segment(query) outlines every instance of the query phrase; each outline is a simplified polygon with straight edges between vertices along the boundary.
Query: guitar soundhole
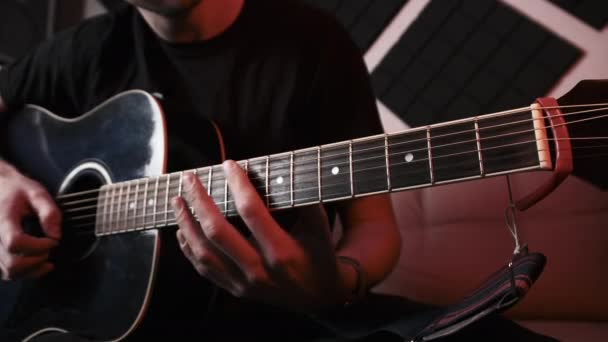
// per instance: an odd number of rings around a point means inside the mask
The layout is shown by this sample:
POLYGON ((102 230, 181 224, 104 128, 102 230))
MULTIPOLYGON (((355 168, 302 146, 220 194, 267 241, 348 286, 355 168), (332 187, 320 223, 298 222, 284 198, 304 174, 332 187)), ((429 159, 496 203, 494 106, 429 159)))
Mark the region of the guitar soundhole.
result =
POLYGON ((62 236, 59 247, 54 251, 51 257, 56 263, 59 266, 81 261, 91 254, 95 248, 98 240, 95 234, 96 207, 98 202, 97 191, 102 185, 106 183, 103 176, 97 171, 93 169, 85 169, 70 179, 66 181, 60 194, 57 199, 58 204, 63 213, 62 236))

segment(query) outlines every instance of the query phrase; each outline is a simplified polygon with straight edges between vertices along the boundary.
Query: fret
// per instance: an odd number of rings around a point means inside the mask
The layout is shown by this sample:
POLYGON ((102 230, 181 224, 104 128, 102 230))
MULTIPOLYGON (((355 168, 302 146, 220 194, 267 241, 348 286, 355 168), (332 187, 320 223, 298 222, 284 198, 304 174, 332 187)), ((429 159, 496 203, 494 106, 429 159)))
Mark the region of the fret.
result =
POLYGON ((533 120, 530 112, 525 112, 487 118, 480 118, 478 123, 480 139, 480 145, 483 152, 485 174, 489 174, 537 165, 539 164, 539 159, 533 120))
POLYGON ((355 195, 359 195, 384 191, 388 191, 387 176, 387 162, 388 156, 386 146, 387 146, 386 137, 377 138, 360 139, 353 142, 352 149, 353 170, 352 174, 355 195))
POLYGON ((426 130, 427 143, 428 159, 429 167, 430 181, 431 185, 435 183, 435 174, 433 166, 432 150, 431 139, 430 129, 428 127, 426 130))
POLYGON ((114 199, 116 188, 116 187, 114 184, 112 187, 112 192, 110 202, 109 224, 109 225, 107 233, 112 233, 114 230, 113 226, 114 222, 114 214, 113 216, 114 208, 114 199))
MULTIPOLYGON (((132 229, 133 230, 137 230, 139 226, 144 224, 143 223, 143 216, 139 215, 140 210, 139 205, 140 179, 136 180, 136 181, 134 205, 134 223, 132 229), (140 220, 142 222, 140 225, 140 220)), ((143 207, 141 210, 143 211, 143 207)))
POLYGON ((290 154, 281 154, 268 157, 268 167, 267 176, 269 208, 278 208, 290 206, 291 201, 290 158, 290 154))
POLYGON ((224 177, 224 199, 223 208, 224 206, 223 213, 226 218, 228 215, 228 186, 227 179, 228 178, 224 177))
POLYGON ((213 171, 213 167, 209 167, 208 178, 207 185, 207 189, 208 195, 211 195, 210 188, 211 190, 212 183, 213 171))
MULTIPOLYGON (((168 187, 168 194, 166 195, 169 201, 174 198, 178 197, 180 186, 180 182, 181 174, 177 173, 169 174, 168 179, 169 186, 168 187)), ((172 208, 166 207, 168 208, 167 217, 167 225, 169 225, 169 221, 171 224, 175 224, 175 216, 174 212, 172 208)))
POLYGON ((294 152, 291 152, 290 155, 290 192, 290 205, 292 208, 295 204, 294 199, 294 189, 293 185, 294 179, 294 152))
MULTIPOLYGON (((228 217, 237 215, 236 203, 235 203, 233 194, 229 187, 226 188, 227 191, 226 194, 226 204, 225 208, 226 216, 228 217)), ((236 161, 237 165, 238 165, 245 170, 247 162, 244 162, 245 166, 244 167, 243 162, 236 161)))
POLYGON ((217 207, 220 212, 225 213, 225 202, 226 196, 225 192, 226 186, 225 176, 221 165, 215 165, 210 167, 212 168, 213 181, 209 184, 211 184, 211 188, 209 190, 209 195, 213 200, 217 207))
POLYGON ((344 143, 321 146, 321 189, 323 201, 340 198, 351 197, 351 173, 349 167, 349 161, 350 157, 349 148, 349 144, 344 143))
POLYGON ((96 224, 96 233, 102 235, 106 232, 107 218, 107 206, 108 198, 107 191, 108 193, 108 188, 107 186, 103 186, 100 191, 98 199, 98 208, 103 201, 103 205, 101 205, 102 209, 98 209, 101 213, 101 220, 100 224, 96 224))
POLYGON ((266 158, 264 157, 262 158, 258 158, 252 159, 247 161, 247 175, 252 184, 258 193, 261 199, 266 203, 266 198, 265 194, 266 186, 266 158))
POLYGON ((354 192, 353 173, 353 167, 352 148, 352 141, 350 141, 348 142, 348 146, 349 152, 348 150, 349 164, 350 183, 350 187, 351 197, 354 197, 354 192))
POLYGON ((389 155, 388 150, 389 152, 388 145, 388 134, 384 134, 384 150, 385 156, 386 176, 387 190, 392 190, 390 179, 390 168, 389 155))
POLYGON ((478 120, 475 118, 474 122, 475 128, 475 132, 477 145, 478 157, 479 161, 480 175, 483 177, 485 175, 483 161, 481 145, 481 141, 480 137, 478 120))
POLYGON ((169 199, 170 201, 169 194, 171 182, 171 174, 169 173, 166 178, 165 192, 164 205, 164 223, 165 227, 168 224, 169 220, 168 213, 169 215, 169 199))
POLYGON ((480 176, 479 162, 477 146, 477 142, 474 124, 470 119, 462 122, 439 126, 432 127, 429 132, 432 140, 432 157, 433 171, 435 178, 435 182, 442 182, 477 176, 480 176))
POLYGON ((157 213, 158 197, 158 189, 160 176, 157 176, 155 182, 153 200, 154 204, 153 206, 152 223, 152 227, 155 228, 157 223, 157 219, 156 217, 157 213))
POLYGON ((269 156, 266 156, 265 161, 266 162, 265 169, 265 178, 264 176, 265 182, 265 199, 266 207, 269 208, 270 206, 269 186, 269 156))
POLYGON ((323 201, 322 192, 322 186, 321 167, 321 148, 317 146, 317 176, 318 194, 318 198, 321 203, 323 201))
POLYGON ((178 194, 178 197, 182 197, 183 181, 183 171, 180 171, 179 174, 178 194))
POLYGON ((156 186, 157 190, 155 192, 154 219, 155 217, 154 226, 157 227, 162 227, 166 225, 166 221, 165 219, 166 213, 166 209, 168 206, 166 199, 167 195, 166 191, 168 175, 164 174, 159 176, 156 182, 156 186))
MULTIPOLYGON (((193 217, 195 217, 194 207, 190 207, 190 211, 193 217)), ((194 177, 196 178, 197 176, 197 169, 194 169, 192 172, 194 177)), ((203 183, 202 181, 201 184, 203 183)), ((200 179, 199 180, 200 182, 200 179)))
POLYGON ((131 204, 129 200, 130 200, 131 185, 132 181, 128 181, 127 184, 126 197, 124 213, 124 223, 125 221, 124 231, 128 231, 131 227, 130 222, 130 215, 129 213, 131 204))
POLYGON ((149 182, 149 178, 146 178, 145 181, 143 197, 143 201, 142 206, 143 210, 142 215, 142 225, 141 230, 142 230, 146 229, 147 219, 147 213, 146 215, 147 209, 147 197, 149 182))
POLYGON ((431 184, 431 164, 429 163, 428 138, 426 130, 416 130, 394 134, 390 134, 388 137, 389 179, 392 189, 397 189, 431 184))
POLYGON ((122 201, 123 187, 123 183, 118 183, 117 186, 119 186, 119 191, 117 205, 117 212, 116 216, 117 222, 116 227, 116 231, 121 231, 122 229, 121 225, 122 221, 121 216, 122 212, 121 207, 122 201))
POLYGON ((309 149, 296 151, 293 155, 292 175, 293 203, 294 206, 318 202, 320 198, 320 190, 318 182, 320 178, 318 152, 317 148, 309 149))

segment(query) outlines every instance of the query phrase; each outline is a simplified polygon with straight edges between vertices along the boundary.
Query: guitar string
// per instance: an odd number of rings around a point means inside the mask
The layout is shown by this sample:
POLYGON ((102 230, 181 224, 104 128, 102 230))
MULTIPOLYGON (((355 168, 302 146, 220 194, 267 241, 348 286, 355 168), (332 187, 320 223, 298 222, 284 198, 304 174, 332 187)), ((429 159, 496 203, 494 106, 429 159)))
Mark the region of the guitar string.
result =
MULTIPOLYGON (((440 148, 454 146, 454 145, 485 141, 492 139, 513 135, 528 133, 538 130, 542 130, 545 128, 535 128, 535 129, 512 132, 486 137, 484 138, 461 141, 454 143, 439 145, 435 145, 431 146, 431 150, 436 152, 440 148)), ((64 203, 61 204, 64 206, 71 204, 77 204, 105 199, 105 196, 98 196, 98 197, 64 203)), ((423 151, 428 151, 428 147, 390 154, 387 154, 390 156, 402 154, 413 153, 423 151)), ((375 159, 383 159, 387 156, 383 154, 382 156, 376 156, 356 159, 351 162, 358 163, 368 160, 375 159)), ((317 172, 316 168, 317 164, 316 160, 312 160, 308 165, 312 165, 314 161, 314 168, 306 169, 299 169, 298 173, 302 175, 311 170, 317 172)), ((607 116, 608 114, 602 116, 578 120, 567 123, 566 124, 572 124, 585 121, 598 119, 607 116)), ((329 168, 333 166, 341 166, 350 164, 350 161, 346 161, 333 164, 323 165, 323 167, 329 168)), ((291 167, 288 163, 281 168, 275 168, 274 171, 279 170, 283 171, 291 167)), ((212 178, 211 181, 225 181, 224 177, 212 178)), ((251 177, 251 181, 262 180, 266 179, 262 177, 251 177)), ((164 186, 158 189, 161 194, 166 193, 166 187, 164 186)), ((134 195, 145 194, 146 190, 144 189, 132 194, 134 195)), ((170 182, 169 191, 177 189, 170 182)), ((125 182, 120 186, 125 186, 130 182, 125 182)), ((116 194, 106 196, 116 198, 116 194)), ((553 127, 558 127, 564 124, 558 124, 553 127)), ((162 178, 164 176, 159 176, 158 179, 162 178)), ((115 183, 114 186, 122 183, 115 183)), ((385 149, 385 145, 380 148, 385 149)), ((105 191, 106 195, 110 191, 105 191)), ((356 151, 357 153, 361 153, 360 151, 356 151)), ((205 177, 204 173, 201 177, 205 177)), ((299 164, 304 166, 304 163, 299 164)), ((166 183, 163 178, 163 183, 166 183)), ((595 138, 599 139, 600 137, 595 138)))
MULTIPOLYGON (((94 222, 73 225, 72 228, 77 228, 80 230, 70 233, 75 236, 96 234, 98 236, 110 235, 130 232, 134 232, 173 226, 177 223, 174 217, 172 218, 167 217, 167 219, 157 220, 150 223, 145 222, 151 214, 144 216, 139 216, 138 219, 142 217, 145 221, 141 223, 147 223, 148 225, 142 227, 138 226, 139 227, 117 229, 113 228, 109 231, 103 232, 95 232, 95 226, 94 222), (89 228, 88 232, 83 228, 89 228)), ((225 215, 238 215, 237 210, 231 209, 224 212, 220 211, 225 215)), ((574 158, 577 159, 583 159, 596 156, 608 156, 608 153, 602 153, 600 154, 588 155, 581 158, 574 158)), ((291 206, 285 206, 283 207, 274 207, 268 208, 269 211, 273 211, 291 208, 291 206)), ((318 197, 304 198, 307 200, 309 199, 314 200, 319 204, 318 197)), ((192 213, 194 219, 197 219, 197 214, 192 213)), ((128 224, 130 220, 121 220, 128 224)), ((287 203, 290 201, 285 201, 282 203, 287 203)), ((172 214, 174 212, 168 212, 172 214)), ((161 215, 159 212, 157 215, 161 215)), ((131 219, 135 222, 135 219, 131 219)))
MULTIPOLYGON (((121 213, 117 212, 117 215, 121 213)), ((595 118, 591 118, 589 120, 593 119, 595 118)), ((476 151, 472 151, 470 152, 474 152, 476 151)), ((587 120, 585 119, 584 119, 582 120, 587 120)))
MULTIPOLYGON (((143 219, 144 223, 147 221, 147 218, 154 217, 161 215, 164 216, 166 212, 158 212, 154 213, 148 213, 140 215, 132 216, 126 218, 122 218, 118 217, 118 220, 114 220, 114 216, 110 218, 112 223, 117 222, 123 222, 128 224, 130 220, 131 221, 138 222, 135 220, 143 219)), ((72 225, 73 228, 90 228, 95 226, 95 221, 90 221, 72 225)), ((223 210, 218 207, 228 203, 226 202, 217 202, 218 208, 223 215, 227 215, 231 213, 237 213, 236 209, 231 209, 227 211, 223 210)), ((174 218, 169 219, 169 216, 166 220, 157 220, 154 227, 160 228, 159 225, 163 225, 167 222, 171 222, 176 219, 174 218)), ((319 201, 318 196, 312 197, 305 197, 298 200, 313 200, 316 202, 329 202, 332 200, 323 201, 319 201)), ((92 214, 90 215, 85 215, 78 217, 78 219, 91 218, 95 218, 101 214, 92 214)), ((270 211, 288 208, 291 206, 286 206, 284 207, 272 207, 268 208, 270 211)), ((334 183, 332 186, 342 186, 348 182, 334 183)), ((291 203, 291 201, 280 201, 272 203, 275 205, 282 203, 291 203)), ((342 196, 339 198, 351 197, 350 192, 344 196, 342 196)), ((114 229, 111 233, 126 231, 128 230, 120 230, 120 231, 114 229)), ((494 159, 505 159, 508 157, 502 157, 492 158, 494 159)), ((375 179, 387 179, 384 177, 375 177, 375 179)), ((173 214, 173 211, 167 211, 166 214, 173 214)), ((137 210, 139 212, 143 212, 143 207, 137 210)), ((132 229, 133 230, 144 230, 139 228, 132 229)), ((119 216, 118 213, 113 213, 113 215, 119 216)), ((189 207, 191 211, 191 213, 193 208, 189 207)), ((449 167, 445 167, 441 169, 445 169, 449 167)), ((157 206, 158 209, 158 203, 157 206)))
MULTIPOLYGON (((548 117, 544 116, 540 118, 527 119, 503 124, 490 126, 479 128, 479 130, 472 130, 453 132, 446 134, 432 137, 432 139, 437 139, 443 137, 452 135, 476 132, 483 129, 489 129, 504 126, 512 126, 518 123, 526 122, 543 119, 548 117)), ((58 196, 57 200, 98 192, 100 189, 91 190, 63 195, 58 196)), ((586 113, 599 110, 604 110, 604 108, 562 114, 562 116, 586 113)), ((428 139, 424 138, 425 139, 412 140, 391 145, 393 148, 400 144, 410 144, 421 141, 425 141, 428 139)), ((520 111, 516 110, 509 111, 509 114, 518 114, 530 112, 530 107, 526 107, 520 111)), ((567 108, 580 107, 599 106, 605 104, 593 104, 589 105, 581 105, 563 106, 558 108, 567 108)), ((321 158, 329 158, 346 155, 349 153, 338 153, 336 154, 325 155, 321 158)), ((357 150, 358 154, 367 150, 386 148, 383 146, 357 150)), ((270 167, 269 171, 283 170, 285 166, 281 165, 274 168, 270 167)), ((317 163, 314 160, 310 161, 301 161, 302 164, 309 162, 308 164, 317 163)), ((261 159, 264 163, 266 157, 251 158, 250 160, 261 159)), ((158 178, 167 177, 177 173, 170 173, 172 174, 158 176, 158 178)), ((224 179, 221 177, 212 178, 211 181, 224 179)), ((491 136, 480 139, 490 139, 495 137, 491 136)), ((467 143, 467 141, 463 142, 458 142, 453 144, 467 143)), ((559 107, 542 107, 548 109, 559 107)), ((294 162, 294 166, 297 166, 298 162, 294 162)), ((324 165, 326 167, 333 166, 335 165, 324 165)), ((121 183, 116 183, 112 186, 116 186, 121 183)), ((381 138, 385 135, 377 135, 381 138)), ((345 163, 334 164, 337 165, 342 165, 345 163)), ((443 146, 435 146, 439 148, 443 146)), ((202 169, 208 169, 208 167, 202 169)), ((252 178, 251 180, 257 180, 252 178)), ((142 190, 143 193, 146 190, 142 190)))
MULTIPOLYGON (((526 123, 535 120, 551 118, 552 116, 542 116, 538 118, 526 119, 507 123, 484 127, 477 129, 453 132, 432 137, 432 139, 436 139, 448 136, 467 133, 471 133, 483 130, 506 126, 512 126, 521 123, 526 123)), ((490 118, 481 118, 483 120, 508 117, 506 115, 512 115, 526 113, 530 112, 531 107, 524 107, 504 112, 491 113, 486 115, 501 114, 505 116, 498 116, 490 118)), ((573 105, 565 106, 541 107, 535 108, 539 110, 544 109, 571 108, 601 106, 607 106, 608 103, 573 105)), ((62 199, 99 191, 99 189, 95 189, 74 193, 60 195, 55 199, 62 199)), ((567 116, 592 112, 608 109, 608 107, 568 113, 553 116, 567 116)), ((409 144, 427 140, 426 137, 421 139, 416 139, 390 145, 393 147, 402 144, 409 144)), ((334 157, 348 155, 348 151, 344 153, 340 153, 325 155, 321 158, 332 158, 334 157)), ((392 133, 386 135, 388 137, 411 133, 415 130, 392 133)), ((356 152, 365 152, 366 150, 381 149, 385 146, 381 146, 358 150, 356 152)), ((463 123, 474 123, 479 117, 475 117, 470 119, 465 119, 463 123)), ((254 161, 259 159, 263 162, 265 162, 266 157, 255 157, 247 161, 254 161)), ((368 137, 366 138, 383 138, 385 134, 379 134, 379 135, 368 137)), ((160 177, 172 175, 179 175, 180 172, 174 172, 169 174, 158 176, 160 177)), ((212 178, 212 180, 223 180, 223 178, 212 178)), ((314 147, 309 149, 314 152, 317 149, 314 147)), ((310 162, 308 161, 301 161, 302 164, 310 162)), ((201 169, 208 169, 208 167, 198 168, 201 169)), ((276 170, 271 168, 268 171, 276 170)), ((431 125, 430 128, 437 125, 431 125)), ((483 139, 493 138, 487 137, 483 139)), ((446 126, 438 126, 441 127, 448 127, 446 126)), ((289 156, 284 153, 286 157, 289 156)), ((283 169, 281 167, 276 169, 283 169)), ((296 166, 298 163, 294 163, 296 166)), ((210 167, 216 167, 216 165, 210 167)), ((316 160, 311 162, 316 162, 316 160)))
MULTIPOLYGON (((131 210, 122 210, 119 209, 111 214, 117 216, 119 221, 123 221, 130 219, 163 215, 168 212, 163 211, 141 215, 132 216, 128 218, 120 218, 121 215, 129 212, 131 210)), ((520 151, 507 156, 493 158, 487 158, 484 160, 502 160, 510 158, 514 155, 521 154, 528 154, 532 151, 520 151)), ((342 186, 346 184, 350 184, 350 182, 337 182, 321 185, 324 187, 342 186)), ((269 197, 290 194, 292 191, 286 191, 284 192, 280 192, 263 195, 269 197)), ((400 176, 423 173, 423 174, 427 174, 428 170, 424 170, 404 173, 400 173, 400 176)), ((461 162, 448 165, 439 168, 435 168, 435 170, 443 170, 452 168, 455 165, 463 164, 465 162, 461 162)), ((96 213, 91 215, 84 215, 76 217, 72 217, 72 219, 79 219, 96 217, 96 213)), ((221 206, 233 203, 235 202, 231 200, 226 202, 220 201, 216 202, 216 205, 221 206)), ((461 152, 449 155, 448 157, 466 153, 477 153, 477 149, 465 152, 461 152)), ((293 192, 315 190, 317 190, 318 186, 311 188, 297 189, 293 192)), ((369 181, 378 180, 386 180, 385 176, 370 178, 369 181)), ((378 167, 359 170, 358 172, 368 171, 372 169, 382 169, 385 167, 378 167)), ((287 201, 277 202, 272 203, 275 205, 282 203, 291 204, 291 200, 287 201)), ((350 192, 346 193, 341 197, 350 197, 350 192)), ((154 202, 157 210, 159 206, 158 202, 154 202)), ((419 160, 417 162, 423 162, 429 159, 419 160)), ((97 206, 93 206, 88 209, 94 209, 97 206)), ((220 194, 220 196, 224 198, 224 193, 220 194)), ((164 206, 165 202, 162 202, 160 206, 164 206)), ((299 202, 304 199, 298 198, 299 202)), ((504 145, 495 148, 505 147, 504 145)), ((533 152, 537 153, 538 149, 533 152)), ((318 197, 310 197, 314 199, 318 197)), ((508 146, 514 145, 513 143, 508 146)), ((588 149, 589 147, 584 147, 588 149)), ((143 211, 143 206, 141 210, 143 211)))

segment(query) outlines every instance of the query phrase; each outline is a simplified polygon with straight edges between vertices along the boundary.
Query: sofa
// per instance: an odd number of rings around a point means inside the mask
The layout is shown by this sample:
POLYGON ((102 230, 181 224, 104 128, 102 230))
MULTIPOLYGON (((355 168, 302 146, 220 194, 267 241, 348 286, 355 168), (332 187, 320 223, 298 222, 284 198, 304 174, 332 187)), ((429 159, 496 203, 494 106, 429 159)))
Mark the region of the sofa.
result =
MULTIPOLYGON (((402 249, 398 265, 387 279, 372 290, 376 292, 400 295, 417 301, 439 305, 447 305, 457 302, 474 289, 487 277, 510 260, 515 245, 504 220, 509 199, 506 176, 489 178, 391 194, 402 239, 402 249)), ((543 253, 548 259, 543 272, 522 301, 504 314, 528 328, 564 341, 608 341, 608 194, 574 176, 570 176, 553 193, 529 209, 516 215, 520 239, 528 245, 530 251, 543 253)), ((533 190, 551 174, 537 171, 511 175, 510 180, 515 200, 533 190)))

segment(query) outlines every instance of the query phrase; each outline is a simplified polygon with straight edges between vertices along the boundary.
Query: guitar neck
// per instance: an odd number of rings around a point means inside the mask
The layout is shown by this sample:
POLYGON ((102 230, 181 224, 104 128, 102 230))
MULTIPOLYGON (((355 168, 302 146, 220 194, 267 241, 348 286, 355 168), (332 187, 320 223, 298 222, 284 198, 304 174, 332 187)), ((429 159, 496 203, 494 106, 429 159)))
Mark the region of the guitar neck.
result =
MULTIPOLYGON (((418 188, 536 169, 552 169, 552 164, 543 113, 533 105, 529 107, 413 129, 393 134, 385 134, 250 159, 236 162, 245 170, 270 210, 277 210, 318 203, 335 201, 376 194, 418 188)), ((220 164, 211 166, 102 186, 98 196, 95 229, 97 236, 166 227, 175 224, 175 218, 169 203, 172 197, 183 195, 183 174, 192 172, 199 178, 222 213, 228 217, 238 214, 220 164)))

